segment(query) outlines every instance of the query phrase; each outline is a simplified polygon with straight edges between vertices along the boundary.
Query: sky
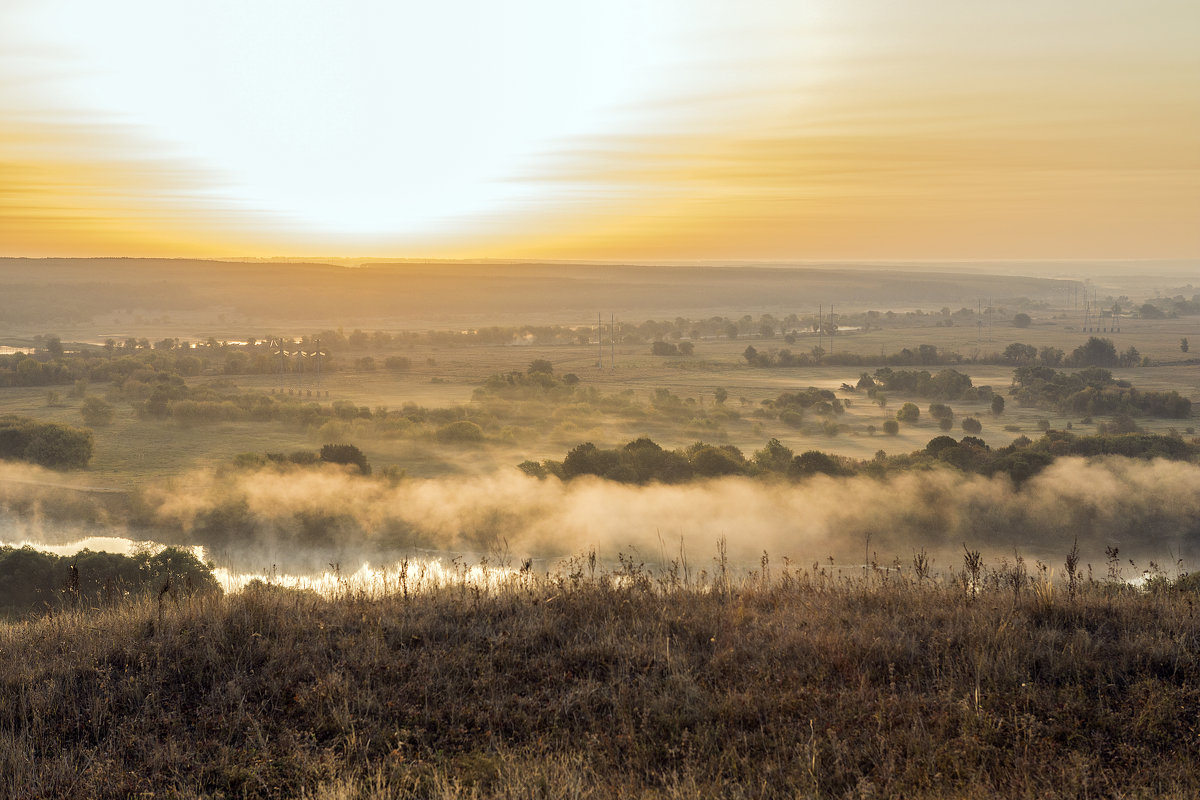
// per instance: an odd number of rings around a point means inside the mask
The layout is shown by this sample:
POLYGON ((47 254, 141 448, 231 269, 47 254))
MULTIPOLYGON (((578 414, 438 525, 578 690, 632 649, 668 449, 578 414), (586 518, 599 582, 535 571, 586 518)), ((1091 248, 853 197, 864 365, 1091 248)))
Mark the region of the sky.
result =
POLYGON ((339 257, 686 260, 1193 259, 1200 253, 1200 3, 1189 0, 1013 0, 1009 2, 902 0, 446 0, 434 3, 400 0, 0 0, 0 256, 339 257))

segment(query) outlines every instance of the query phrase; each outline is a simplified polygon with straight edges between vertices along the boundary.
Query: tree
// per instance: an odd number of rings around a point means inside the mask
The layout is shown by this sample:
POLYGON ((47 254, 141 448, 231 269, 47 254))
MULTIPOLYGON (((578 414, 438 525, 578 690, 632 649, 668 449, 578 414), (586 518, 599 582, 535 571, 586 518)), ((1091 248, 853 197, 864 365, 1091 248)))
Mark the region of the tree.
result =
POLYGON ((722 387, 718 387, 714 392, 714 399, 719 404, 724 404, 728 397, 728 393, 726 389, 722 387))
POLYGON ((794 456, 793 451, 781 443, 775 438, 771 438, 762 450, 756 451, 753 457, 754 463, 761 469, 777 472, 783 472, 787 470, 794 456))
POLYGON ((1000 416, 1003 414, 1005 407, 1005 399, 999 394, 993 396, 991 407, 993 416, 1000 416))
POLYGON ((677 345, 680 355, 689 357, 694 355, 694 343, 691 341, 682 341, 677 345))
POLYGON ((1180 340, 1180 349, 1182 353, 1187 353, 1189 349, 1188 339, 1185 337, 1180 340))
POLYGON ((540 373, 543 374, 552 375, 554 371, 552 363, 548 360, 544 359, 537 359, 531 362, 527 370, 527 374, 531 375, 540 373))
POLYGON ((485 439, 483 429, 478 424, 467 420, 459 420, 449 423, 437 429, 435 435, 439 442, 448 444, 481 442, 485 439))
POLYGON ((26 461, 53 469, 73 469, 86 467, 92 456, 93 446, 93 436, 91 431, 53 423, 41 423, 28 418, 10 417, 0 420, 0 458, 26 461))
POLYGON ((947 405, 940 403, 931 403, 928 408, 928 412, 931 417, 938 420, 947 419, 953 419, 954 413, 952 409, 947 405))
POLYGON ((320 457, 321 462, 348 465, 353 465, 358 467, 362 475, 371 475, 371 468, 368 463, 365 455, 357 446, 350 444, 326 444, 321 448, 320 457))
POLYGON ((748 345, 743 354, 743 356, 749 364, 753 364, 758 354, 757 350, 752 345, 748 345))
POLYGON ((1025 364, 1032 363, 1038 356, 1038 349, 1036 346, 1022 343, 1012 343, 1006 347, 1003 353, 1003 357, 1006 362, 1014 364, 1025 364))
POLYGON ((883 422, 883 429, 886 434, 891 435, 897 435, 899 432, 899 423, 894 419, 888 419, 883 422))
POLYGON ((114 410, 112 405, 97 396, 87 396, 84 401, 81 408, 81 414, 85 423, 90 426, 103 426, 111 423, 114 417, 114 410))
POLYGON ((1139 366, 1142 362, 1142 358, 1140 353, 1132 344, 1127 350, 1122 352, 1118 362, 1120 366, 1124 367, 1139 366))
POLYGON ((1031 325, 1032 321, 1031 317, 1027 314, 1023 313, 1017 313, 1013 318, 1012 323, 1015 327, 1022 328, 1026 328, 1031 325))
POLYGON ((662 340, 652 342, 651 353, 657 356, 674 356, 679 355, 679 350, 676 345, 662 340))
POLYGON ((920 414, 919 408, 915 403, 907 402, 896 412, 896 418, 899 422, 903 422, 907 424, 912 424, 918 421, 920 414))
POLYGON ((1108 367, 1117 366, 1119 360, 1114 343, 1110 339, 1095 337, 1089 337, 1087 342, 1074 350, 1070 359, 1073 366, 1085 367, 1089 366, 1108 367))
POLYGON ((1059 366, 1062 362, 1064 355, 1063 350, 1052 346, 1044 346, 1039 353, 1039 360, 1045 365, 1055 367, 1059 366))
POLYGON ((812 450, 796 456, 791 465, 789 471, 792 475, 804 477, 820 473, 832 476, 848 475, 850 471, 846 469, 836 460, 824 452, 812 450))
POLYGON ((982 432, 982 425, 980 421, 973 417, 966 417, 961 421, 961 426, 964 432, 968 434, 974 435, 982 432))
POLYGON ((577 476, 588 474, 601 476, 618 466, 618 455, 615 451, 598 449, 592 442, 586 442, 570 450, 562 463, 562 476, 569 479, 577 476))

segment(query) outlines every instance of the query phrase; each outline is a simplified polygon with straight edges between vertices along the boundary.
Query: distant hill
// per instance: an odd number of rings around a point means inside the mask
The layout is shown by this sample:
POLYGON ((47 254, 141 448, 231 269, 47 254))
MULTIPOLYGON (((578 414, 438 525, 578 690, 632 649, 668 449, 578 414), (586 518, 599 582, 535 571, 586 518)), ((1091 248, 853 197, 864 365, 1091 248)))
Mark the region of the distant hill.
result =
POLYGON ((83 323, 97 314, 221 310, 262 320, 316 320, 415 319, 425 324, 466 320, 508 321, 537 318, 581 319, 601 311, 625 316, 700 315, 732 310, 801 311, 833 303, 848 311, 857 308, 895 309, 974 306, 978 299, 995 302, 1025 297, 1035 301, 1065 297, 1064 281, 1047 278, 854 267, 688 266, 637 266, 614 264, 411 262, 349 266, 320 263, 283 263, 156 259, 7 259, 0 259, 0 319, 11 324, 83 323))

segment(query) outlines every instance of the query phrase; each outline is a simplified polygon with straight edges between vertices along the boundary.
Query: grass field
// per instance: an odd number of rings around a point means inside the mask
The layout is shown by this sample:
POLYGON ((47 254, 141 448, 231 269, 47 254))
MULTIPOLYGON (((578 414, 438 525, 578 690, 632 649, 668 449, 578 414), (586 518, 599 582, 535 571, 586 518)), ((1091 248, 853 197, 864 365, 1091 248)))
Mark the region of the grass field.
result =
POLYGON ((727 572, 718 557, 704 574, 677 563, 651 572, 630 561, 614 572, 593 569, 583 556, 546 575, 493 569, 487 574, 461 572, 436 581, 396 575, 370 593, 335 587, 331 597, 261 585, 228 597, 146 599, 103 610, 68 610, 34 621, 0 624, 0 682, 9 700, 0 707, 0 793, 13 797, 125 798, 138 796, 270 798, 773 797, 1134 797, 1183 798, 1200 793, 1200 749, 1195 716, 1200 673, 1193 582, 1160 580, 1149 593, 1102 579, 1052 583, 1044 571, 1026 571, 1024 564, 970 564, 941 575, 926 575, 919 564, 846 576, 766 561, 751 575, 727 572))
MULTIPOLYGON (((397 353, 413 363, 410 372, 357 372, 351 369, 324 373, 318 388, 315 376, 236 376, 238 386, 248 390, 328 393, 319 401, 346 400, 365 407, 398 409, 408 403, 434 408, 470 404, 473 390, 492 374, 525 369, 533 359, 549 359, 558 374, 572 373, 604 393, 632 392, 633 400, 648 404, 656 389, 665 389, 711 409, 718 386, 729 393, 728 406, 741 412, 742 420, 726 424, 716 433, 645 422, 590 424, 559 437, 548 436, 544 420, 523 420, 544 434, 527 439, 520 447, 496 446, 463 459, 422 442, 355 441, 378 466, 396 465, 415 475, 447 474, 470 462, 472 470, 512 465, 526 459, 559 457, 573 436, 597 439, 597 445, 613 446, 645 434, 670 447, 685 446, 699 439, 713 439, 752 452, 774 436, 797 451, 813 449, 864 459, 881 449, 891 454, 917 450, 940 431, 927 415, 895 436, 868 435, 867 425, 881 426, 907 399, 915 399, 924 411, 929 401, 898 396, 881 409, 864 396, 840 393, 851 402, 839 436, 799 432, 774 420, 755 421, 750 415, 762 401, 809 386, 838 390, 843 383, 855 384, 860 372, 875 369, 849 367, 755 368, 741 356, 748 343, 763 350, 784 347, 800 352, 817 343, 815 337, 802 337, 790 347, 782 339, 741 338, 700 340, 694 358, 652 357, 648 345, 605 348, 603 367, 598 367, 596 345, 556 346, 417 347, 369 352, 378 360, 397 353)), ((242 452, 284 452, 321 445, 314 433, 270 423, 232 423, 186 428, 177 424, 139 420, 128 405, 119 405, 115 424, 96 430, 96 453, 90 470, 75 477, 88 484, 138 486, 193 468, 210 467, 242 452)), ((929 344, 964 354, 999 351, 1014 341, 1071 350, 1090 335, 1069 330, 1050 313, 1027 329, 995 328, 981 340, 976 330, 930 325, 844 333, 836 338, 835 351, 869 355, 929 344)), ((1110 334, 1119 351, 1131 345, 1161 365, 1115 370, 1116 375, 1143 389, 1173 390, 1200 400, 1200 366, 1186 364, 1178 345, 1193 323, 1186 320, 1126 320, 1121 334, 1110 334)), ((987 403, 952 403, 958 419, 973 415, 984 423, 983 440, 1000 447, 1020 435, 1037 436, 1041 419, 1054 428, 1079 425, 1081 420, 1009 402, 1003 418, 993 419, 987 403)), ((60 396, 56 405, 47 405, 45 388, 0 390, 0 412, 80 425, 79 398, 70 396, 67 387, 54 387, 60 396)), ((990 385, 1003 395, 1012 379, 1012 369, 1003 366, 963 364, 956 368, 970 375, 975 385, 990 385)), ((1139 424, 1151 431, 1181 430, 1190 424, 1183 421, 1142 419, 1139 424)), ((97 384, 88 390, 102 395, 106 387, 97 384)))
MULTIPOLYGON (((0 797, 434 798, 615 797, 1180 798, 1200 795, 1196 592, 1193 464, 1077 460, 1025 487, 948 470, 795 482, 738 478, 670 487, 527 479, 516 464, 556 458, 587 440, 607 449, 646 435, 668 449, 705 441, 755 452, 774 436, 798 454, 811 449, 863 460, 918 451, 939 434, 924 399, 890 395, 886 407, 842 387, 875 367, 761 368, 746 363, 745 347, 874 355, 927 345, 974 360, 1017 342, 1072 351, 1089 337, 1073 312, 1029 300, 1032 326, 1018 330, 996 313, 985 326, 949 324, 958 305, 941 294, 917 317, 913 295, 873 327, 823 338, 702 337, 691 357, 654 357, 648 345, 592 345, 400 346, 337 353, 342 368, 316 375, 198 375, 189 384, 232 379, 240 390, 377 409, 467 407, 486 429, 482 442, 439 440, 436 422, 345 420, 305 425, 245 421, 187 425, 140 416, 131 402, 114 399, 115 421, 94 428, 95 452, 88 470, 17 476, 3 485, 5 535, 57 544, 102 535, 183 543, 201 526, 230 549, 207 553, 234 572, 225 595, 132 597, 100 608, 62 607, 0 628, 0 797), (473 400, 489 375, 524 370, 537 358, 619 403, 473 400), (334 440, 357 444, 376 471, 368 478, 327 469, 289 472, 223 470, 240 454, 313 451, 334 440), (808 417, 799 430, 757 410, 780 394, 812 386, 834 390, 847 407, 834 432, 808 417), (272 584, 276 560, 308 558, 319 592, 272 584), (361 356, 409 358, 408 371, 355 370, 361 356), (881 426, 911 399, 922 415, 889 437, 881 426), (677 414, 655 411, 660 389, 682 398, 677 414), (343 576, 370 561, 361 586, 343 576), (69 492, 70 484, 116 492, 69 492)), ((166 312, 124 310, 56 329, 66 342, 122 335, 183 338, 303 335, 341 323, 398 332, 419 317, 257 322, 245 313, 205 307, 166 312)), ((1097 332, 1152 363, 1113 371, 1136 386, 1200 399, 1200 370, 1178 346, 1185 336, 1200 346, 1200 318, 1122 319, 1120 332, 1097 332)), ((1091 435, 1101 423, 1020 406, 1011 398, 998 419, 987 402, 950 402, 957 418, 977 416, 993 449, 1050 427, 1091 435)), ((0 389, 0 413, 81 426, 82 396, 64 387, 0 389)), ((433 327, 579 319, 540 297, 526 320, 476 286, 473 302, 494 314, 413 307, 433 327)), ((779 310, 789 298, 745 286, 754 304, 705 307, 728 318, 779 310)), ((1012 368, 963 362, 955 368, 1007 397, 1012 368)), ((671 318, 684 307, 646 305, 672 292, 650 286, 636 318, 671 318)), ((1194 420, 1137 419, 1143 429, 1192 438, 1194 420)), ((0 343, 25 344, 42 331, 8 326, 0 343)), ((974 287, 1002 294, 1006 279, 979 278, 974 287)), ((1113 293, 1141 291, 1137 278, 1113 281, 1113 293)), ((317 296, 291 298, 297 309, 320 308, 317 296)), ((1027 280, 1015 294, 1041 292, 1046 284, 1027 280)))

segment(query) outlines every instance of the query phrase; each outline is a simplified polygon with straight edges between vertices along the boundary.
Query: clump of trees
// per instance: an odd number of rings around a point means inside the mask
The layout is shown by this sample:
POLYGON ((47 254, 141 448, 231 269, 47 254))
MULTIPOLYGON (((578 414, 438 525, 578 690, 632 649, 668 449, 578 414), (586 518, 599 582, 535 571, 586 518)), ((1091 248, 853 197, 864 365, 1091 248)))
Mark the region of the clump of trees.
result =
POLYGON ((810 451, 797 455, 777 439, 771 439, 763 449, 746 458, 740 449, 732 445, 715 445, 699 442, 679 450, 667 450, 648 438, 642 437, 617 448, 600 448, 589 442, 573 448, 562 461, 524 462, 518 466, 525 473, 539 478, 554 477, 569 480, 588 475, 623 483, 637 484, 656 483, 677 484, 699 479, 736 475, 789 477, 795 479, 821 474, 839 476, 854 473, 843 458, 816 451, 810 451))
MULTIPOLYGON (((728 445, 716 446, 699 442, 679 450, 666 450, 645 436, 614 449, 600 448, 589 441, 570 450, 562 461, 524 462, 517 467, 527 474, 541 479, 552 477, 568 481, 587 475, 628 484, 664 483, 672 484, 730 475, 801 480, 818 474, 836 477, 862 475, 880 478, 892 473, 940 466, 987 476, 1005 474, 1019 485, 1042 470, 1058 457, 1116 455, 1130 458, 1192 460, 1200 456, 1200 444, 1185 442, 1182 438, 1141 432, 1080 437, 1066 431, 1049 431, 1036 442, 1022 436, 1007 446, 994 449, 971 432, 958 440, 946 434, 935 437, 920 451, 888 457, 881 450, 874 459, 860 461, 813 450, 798 454, 775 438, 747 459, 738 448, 728 445)), ((885 432, 894 436, 900 428, 893 418, 884 422, 885 432)), ((978 432, 978 421, 966 417, 963 429, 978 432)))
POLYGON ((1053 409, 1065 413, 1073 413, 1089 415, 1114 415, 1145 416, 1182 419, 1191 415, 1191 401, 1175 392, 1141 391, 1133 387, 1129 381, 1114 379, 1110 371, 1099 367, 1089 367, 1074 373, 1058 371, 1042 366, 1017 367, 1014 373, 1014 393, 1020 405, 1053 409))
POLYGON ((864 374, 857 385, 864 388, 868 396, 874 397, 881 388, 890 393, 904 394, 939 400, 989 401, 993 393, 990 386, 975 387, 969 376, 954 369, 944 369, 932 375, 928 370, 896 370, 890 367, 884 367, 876 370, 873 379, 864 374))
POLYGON ((152 593, 177 597, 187 594, 219 594, 221 589, 212 572, 212 565, 203 563, 189 551, 169 547, 154 553, 146 551, 125 555, 85 550, 70 556, 59 556, 25 547, 20 549, 0 546, 0 609, 9 614, 21 614, 78 606, 91 607, 115 603, 133 594, 152 593))
POLYGON ((668 342, 663 340, 655 340, 651 346, 651 354, 658 356, 690 356, 694 355, 694 343, 690 341, 681 341, 677 343, 668 342))
POLYGON ((14 416, 0 417, 0 459, 26 462, 53 469, 81 469, 87 466, 93 454, 93 434, 90 430, 14 416))

